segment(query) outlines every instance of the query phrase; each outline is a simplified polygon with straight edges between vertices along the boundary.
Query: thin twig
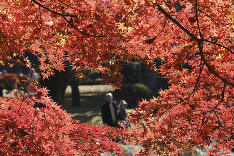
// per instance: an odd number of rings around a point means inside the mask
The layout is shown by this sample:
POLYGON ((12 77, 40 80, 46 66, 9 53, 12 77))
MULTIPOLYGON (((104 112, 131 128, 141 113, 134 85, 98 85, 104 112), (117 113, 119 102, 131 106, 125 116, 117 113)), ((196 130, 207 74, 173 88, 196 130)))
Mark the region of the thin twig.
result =
MULTIPOLYGON (((197 0, 196 1, 196 9, 197 23, 199 24, 198 20, 198 11, 202 12, 203 13, 208 17, 212 19, 214 21, 216 21, 224 25, 226 24, 222 23, 221 22, 216 20, 212 17, 204 12, 200 9, 197 8, 197 0)), ((215 42, 210 41, 206 39, 203 39, 201 36, 201 40, 204 41, 208 42, 221 47, 226 49, 227 50, 231 53, 234 54, 234 52, 228 48, 222 45, 215 42)), ((220 28, 224 31, 223 28, 216 23, 220 28)), ((199 28, 199 32, 201 32, 200 29, 201 28, 199 28)), ((199 26, 198 24, 198 28, 199 26)))
POLYGON ((226 24, 219 21, 215 19, 203 11, 204 10, 198 9, 198 11, 202 12, 204 15, 210 18, 211 18, 212 21, 216 22, 216 26, 217 25, 221 28, 223 28, 219 25, 217 24, 219 23, 225 25, 226 25, 226 24))
POLYGON ((45 9, 52 13, 56 14, 60 16, 65 16, 74 17, 74 15, 70 14, 63 14, 52 10, 43 5, 35 0, 32 0, 32 2, 33 2, 39 6, 40 6, 45 9))
POLYGON ((228 130, 221 122, 219 118, 220 117, 218 117, 216 112, 214 112, 215 115, 218 121, 218 124, 222 127, 230 134, 233 136, 234 136, 234 133, 233 132, 228 130))
POLYGON ((228 81, 221 76, 215 71, 212 69, 206 60, 204 56, 202 42, 204 40, 202 40, 197 37, 187 29, 179 22, 175 19, 169 14, 158 4, 155 5, 157 6, 159 11, 161 12, 173 22, 178 26, 186 33, 192 38, 197 41, 199 50, 201 57, 201 58, 204 63, 208 68, 210 72, 220 79, 222 81, 234 87, 234 83, 232 83, 228 81))
POLYGON ((193 96, 193 94, 196 90, 197 87, 200 80, 200 78, 204 65, 203 63, 201 67, 200 66, 200 71, 196 82, 193 90, 189 95, 188 97, 183 100, 182 101, 182 102, 185 101, 191 97, 192 94, 193 96))
POLYGON ((203 34, 202 36, 201 29, 199 24, 198 11, 198 4, 197 0, 196 1, 196 6, 195 4, 196 12, 196 16, 197 24, 200 36, 201 39, 203 39, 203 34))
POLYGON ((160 12, 161 12, 169 19, 178 26, 187 34, 192 38, 196 40, 197 41, 201 40, 198 38, 192 33, 187 29, 179 22, 175 19, 169 14, 158 4, 156 4, 157 7, 160 12))
POLYGON ((155 39, 160 35, 166 26, 166 25, 168 18, 167 18, 164 23, 163 27, 160 31, 155 37, 155 39))
POLYGON ((202 39, 202 41, 205 41, 213 44, 221 47, 227 50, 231 53, 234 54, 234 52, 230 49, 227 47, 215 42, 207 40, 208 39, 202 39))
POLYGON ((74 9, 72 6, 67 4, 60 0, 58 0, 59 2, 73 9, 74 9))
POLYGON ((62 16, 70 26, 82 34, 86 36, 93 37, 108 37, 105 35, 93 35, 86 33, 85 32, 78 29, 73 25, 75 24, 70 23, 70 21, 64 16, 62 16))
POLYGON ((228 81, 221 76, 215 71, 214 71, 213 67, 212 69, 211 67, 206 60, 204 56, 203 50, 200 40, 198 43, 198 46, 201 57, 202 60, 209 70, 209 71, 222 81, 227 84, 232 85, 230 86, 234 87, 234 83, 232 83, 228 81))
MULTIPOLYGON (((182 100, 178 103, 168 108, 164 111, 160 117, 160 118, 157 119, 160 119, 166 112, 176 106, 189 99, 194 92, 195 92, 200 79, 200 76, 203 69, 204 64, 203 63, 200 69, 199 75, 194 87, 193 91, 187 96, 189 97, 186 97, 186 98, 182 100)), ((159 109, 157 108, 153 111, 156 112, 156 109, 159 109)))
POLYGON ((48 8, 35 0, 33 0, 31 1, 38 5, 52 13, 53 13, 62 17, 63 17, 70 26, 82 34, 90 37, 108 37, 104 35, 93 35, 86 33, 85 32, 80 30, 75 27, 73 23, 70 23, 68 19, 65 17, 71 17, 69 18, 75 17, 75 15, 69 14, 68 13, 64 14, 54 11, 48 8))
POLYGON ((212 112, 215 110, 224 99, 224 95, 225 91, 226 83, 224 83, 223 90, 222 91, 222 95, 221 93, 222 97, 218 104, 213 108, 212 112))

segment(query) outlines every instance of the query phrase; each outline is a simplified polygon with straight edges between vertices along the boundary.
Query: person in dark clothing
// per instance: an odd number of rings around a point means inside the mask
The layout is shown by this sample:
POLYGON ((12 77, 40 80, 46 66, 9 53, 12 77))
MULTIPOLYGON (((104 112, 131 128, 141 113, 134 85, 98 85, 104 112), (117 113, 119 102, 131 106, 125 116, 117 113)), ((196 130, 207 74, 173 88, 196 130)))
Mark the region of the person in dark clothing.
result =
POLYGON ((113 102, 113 95, 111 93, 107 93, 106 96, 106 101, 102 106, 101 111, 103 124, 105 124, 112 127, 117 127, 117 120, 118 122, 117 113, 117 104, 114 100, 113 102))
POLYGON ((119 104, 119 110, 117 112, 117 117, 119 121, 118 120, 119 124, 119 127, 122 127, 120 128, 125 127, 129 127, 129 124, 126 120, 127 116, 128 118, 128 112, 127 114, 126 108, 128 104, 125 100, 121 100, 119 104))

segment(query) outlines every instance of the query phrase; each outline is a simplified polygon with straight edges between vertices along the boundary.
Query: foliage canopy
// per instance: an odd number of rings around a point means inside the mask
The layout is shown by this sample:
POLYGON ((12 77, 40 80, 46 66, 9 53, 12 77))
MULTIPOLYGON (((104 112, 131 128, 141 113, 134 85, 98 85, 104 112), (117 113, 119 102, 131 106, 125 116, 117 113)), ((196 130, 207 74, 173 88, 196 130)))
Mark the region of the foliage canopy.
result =
POLYGON ((0 110, 0 130, 1 134, 0 144, 1 154, 15 155, 20 154, 29 155, 33 154, 44 155, 72 155, 76 153, 84 153, 92 155, 107 151, 121 153, 121 148, 114 143, 109 141, 110 136, 114 137, 120 135, 133 143, 141 143, 144 149, 138 153, 177 154, 184 151, 191 151, 194 146, 204 149, 211 144, 210 139, 213 137, 215 149, 207 149, 207 153, 216 153, 221 148, 224 155, 230 148, 234 148, 233 134, 234 130, 234 109, 233 105, 234 81, 234 65, 233 61, 234 55, 234 13, 233 0, 188 0, 178 1, 172 0, 168 1, 162 0, 110 0, 106 1, 100 0, 38 0, 0 0, 0 64, 12 67, 19 65, 30 67, 31 63, 24 55, 26 51, 35 55, 39 58, 42 76, 47 79, 55 69, 60 71, 64 70, 65 62, 69 61, 73 69, 77 71, 77 78, 83 77, 82 70, 96 70, 102 72, 105 81, 117 87, 121 85, 122 75, 120 74, 121 66, 118 62, 128 62, 133 59, 146 64, 153 69, 158 71, 166 77, 171 85, 169 89, 160 91, 160 95, 152 100, 139 102, 139 106, 129 117, 129 121, 137 125, 135 129, 117 131, 108 127, 95 127, 75 121, 71 121, 70 115, 56 105, 47 95, 47 90, 36 83, 28 89, 38 93, 29 97, 24 94, 14 94, 9 98, 0 98, 1 103, 0 110), (154 59, 159 59, 164 63, 158 70, 154 67, 154 59), (190 69, 184 68, 185 64, 190 65, 190 69))

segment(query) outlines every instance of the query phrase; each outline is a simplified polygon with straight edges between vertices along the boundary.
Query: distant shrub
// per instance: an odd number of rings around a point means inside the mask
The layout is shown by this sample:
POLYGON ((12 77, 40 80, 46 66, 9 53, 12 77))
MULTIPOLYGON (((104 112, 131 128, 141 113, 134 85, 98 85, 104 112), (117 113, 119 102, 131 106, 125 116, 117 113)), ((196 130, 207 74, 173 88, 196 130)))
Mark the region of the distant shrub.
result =
POLYGON ((90 78, 85 78, 87 79, 83 79, 78 83, 81 85, 101 85, 103 80, 103 78, 99 78, 95 79, 94 80, 90 78))
POLYGON ((79 81, 79 85, 101 85, 103 80, 103 76, 102 75, 99 71, 93 70, 94 71, 89 72, 91 71, 87 71, 87 78, 83 79, 79 81))
POLYGON ((135 83, 131 84, 126 84, 120 87, 121 90, 116 89, 113 93, 114 99, 118 101, 118 102, 123 99, 128 103, 130 107, 135 107, 137 106, 137 102, 142 100, 143 99, 148 99, 152 97, 152 92, 146 85, 138 83, 135 83))
POLYGON ((94 85, 101 85, 103 81, 103 78, 96 78, 94 81, 94 85))
POLYGON ((98 71, 94 70, 92 71, 87 74, 88 78, 92 79, 93 80, 100 78, 102 78, 102 74, 98 71))
POLYGON ((124 84, 132 83, 136 83, 139 82, 139 70, 138 72, 139 68, 139 63, 137 62, 132 62, 128 63, 124 63, 122 64, 123 68, 124 69, 120 72, 123 74, 124 78, 123 80, 124 84))

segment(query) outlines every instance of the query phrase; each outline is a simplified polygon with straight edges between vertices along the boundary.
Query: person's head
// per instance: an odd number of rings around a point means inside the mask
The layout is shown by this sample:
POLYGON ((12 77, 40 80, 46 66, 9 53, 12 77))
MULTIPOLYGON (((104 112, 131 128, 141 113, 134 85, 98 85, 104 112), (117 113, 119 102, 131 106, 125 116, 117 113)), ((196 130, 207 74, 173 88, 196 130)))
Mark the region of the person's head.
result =
POLYGON ((32 74, 36 71, 35 70, 34 68, 30 68, 30 74, 32 74))
POLYGON ((106 96, 106 100, 108 103, 112 102, 113 98, 113 97, 112 93, 107 93, 106 96))
POLYGON ((125 100, 121 100, 119 104, 119 106, 121 109, 125 109, 126 108, 128 104, 125 100))

